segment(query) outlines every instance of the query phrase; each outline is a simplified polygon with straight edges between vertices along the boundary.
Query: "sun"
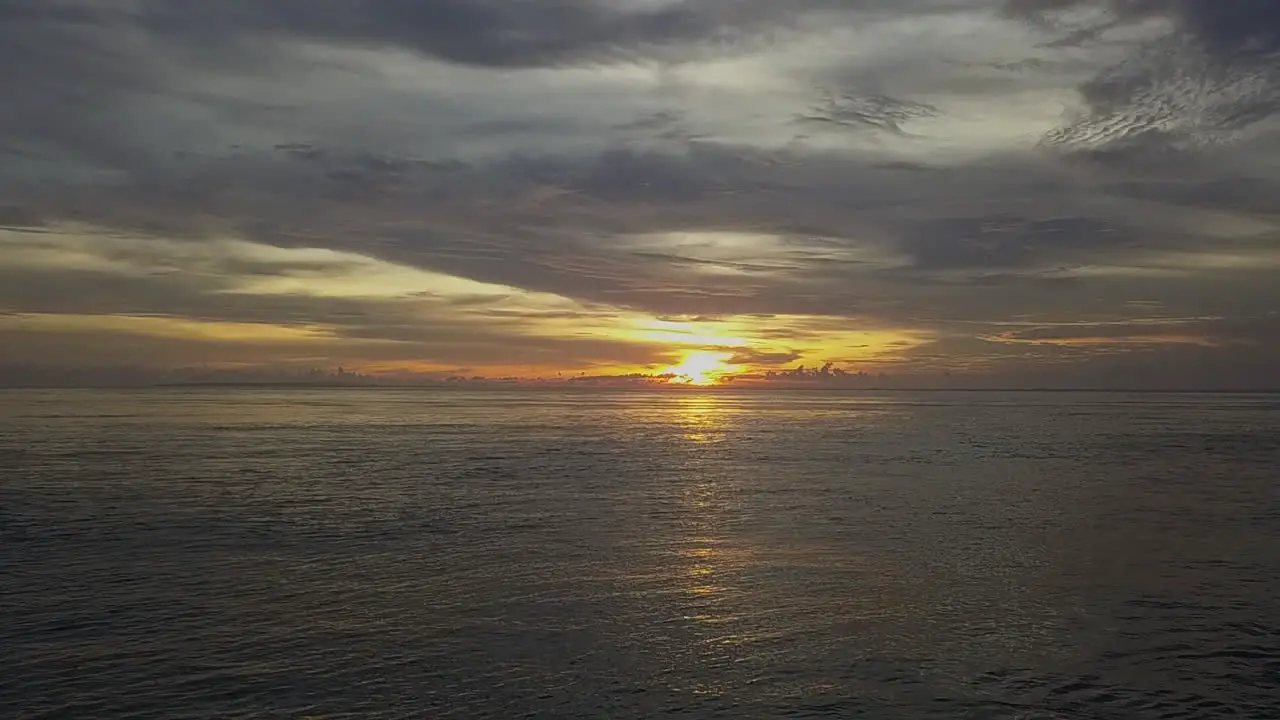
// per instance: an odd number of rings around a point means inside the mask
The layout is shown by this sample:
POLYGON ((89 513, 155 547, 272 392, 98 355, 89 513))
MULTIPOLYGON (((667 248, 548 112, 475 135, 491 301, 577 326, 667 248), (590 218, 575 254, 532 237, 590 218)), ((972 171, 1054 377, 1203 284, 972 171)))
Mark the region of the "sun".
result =
POLYGON ((692 385, 711 385, 716 383, 721 376, 733 372, 738 368, 725 362, 732 353, 698 351, 686 354, 681 363, 662 370, 658 374, 671 376, 670 383, 692 385))

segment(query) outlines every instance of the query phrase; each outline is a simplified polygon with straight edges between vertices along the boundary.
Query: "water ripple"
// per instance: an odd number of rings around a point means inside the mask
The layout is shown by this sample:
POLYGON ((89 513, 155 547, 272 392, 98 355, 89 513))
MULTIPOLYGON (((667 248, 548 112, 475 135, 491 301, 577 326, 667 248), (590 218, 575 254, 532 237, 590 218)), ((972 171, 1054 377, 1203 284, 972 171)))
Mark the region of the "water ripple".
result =
POLYGON ((902 396, 558 394, 300 390, 287 392, 9 393, 0 407, 0 718, 652 718, 1274 718, 1280 681, 1280 505, 1273 471, 1280 459, 1280 419, 1273 400, 1251 396, 906 395, 902 396))

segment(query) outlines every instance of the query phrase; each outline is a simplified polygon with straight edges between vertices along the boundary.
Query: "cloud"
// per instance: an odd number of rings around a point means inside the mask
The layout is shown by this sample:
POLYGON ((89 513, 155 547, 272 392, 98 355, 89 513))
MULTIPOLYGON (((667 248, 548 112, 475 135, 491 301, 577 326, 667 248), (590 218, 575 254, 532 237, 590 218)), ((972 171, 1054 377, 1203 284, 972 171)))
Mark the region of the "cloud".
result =
POLYGON ((799 116, 798 120, 807 123, 818 123, 850 129, 869 128, 885 131, 900 135, 906 134, 902 124, 915 119, 934 117, 940 111, 932 105, 875 94, 862 95, 851 93, 845 93, 837 97, 828 92, 823 95, 822 103, 809 114, 799 116))
POLYGON ((207 39, 225 39, 225 33, 250 31, 376 45, 396 45, 456 63, 503 67, 519 67, 608 60, 677 49, 689 44, 745 41, 771 20, 778 21, 782 16, 761 3, 606 3, 589 0, 559 0, 537 3, 510 3, 481 0, 439 0, 427 3, 398 0, 376 0, 355 5, 342 2, 301 2, 288 0, 269 4, 234 2, 208 6, 197 11, 164 3, 149 3, 141 8, 141 20, 157 28, 207 39))
POLYGON ((1183 150, 1236 140, 1273 116, 1280 105, 1280 78, 1275 59, 1280 50, 1280 7, 1268 0, 1221 2, 1217 0, 1008 0, 1005 11, 1015 17, 1072 28, 1062 42, 1073 44, 1098 41, 1106 32, 1164 21, 1172 32, 1147 34, 1134 53, 1081 87, 1088 112, 1045 138, 1052 144, 1093 152, 1183 150))
POLYGON ((1084 383, 1077 371, 1124 353, 1218 366, 1280 344, 1273 324, 1258 321, 1280 302, 1275 282, 1280 224, 1271 202, 1280 188, 1274 3, 1093 0, 888 2, 717 0, 363 2, 189 3, 0 0, 0 79, 11 92, 1 113, 0 312, 24 319, 3 329, 11 362, 59 362, 110 346, 122 362, 317 363, 317 358, 387 368, 467 368, 528 372, 628 373, 672 361, 686 347, 728 347, 752 367, 831 361, 916 374, 1000 368, 1000 377, 1041 381, 1044 366, 1084 383), (1178 328, 1129 326, 1154 314, 1214 320, 1178 328), (209 337, 198 329, 248 324, 275 336, 209 337), (318 334, 304 343, 287 335, 299 327, 318 334), (144 337, 134 350, 111 334, 144 337), (186 336, 140 331, 183 327, 186 336))
POLYGON ((1268 0, 1239 0, 1235 2, 1220 2, 1216 0, 1006 0, 1005 11, 1011 15, 1044 22, 1050 20, 1075 22, 1077 35, 1085 28, 1094 28, 1094 34, 1123 24, 1140 22, 1153 18, 1164 18, 1173 22, 1180 31, 1203 43, 1211 50, 1229 55, 1241 52, 1269 52, 1280 48, 1280 8, 1268 0))
POLYGON ((773 352, 753 350, 735 352, 725 363, 732 365, 771 366, 784 365, 795 362, 804 356, 800 353, 793 351, 779 351, 773 352))

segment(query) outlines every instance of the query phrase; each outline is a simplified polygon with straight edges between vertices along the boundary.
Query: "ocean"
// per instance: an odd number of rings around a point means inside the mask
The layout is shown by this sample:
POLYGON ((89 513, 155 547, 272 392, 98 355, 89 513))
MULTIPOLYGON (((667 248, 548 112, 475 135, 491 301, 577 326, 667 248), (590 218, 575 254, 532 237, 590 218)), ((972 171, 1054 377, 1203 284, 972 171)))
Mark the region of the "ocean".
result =
POLYGON ((1001 718, 1280 718, 1280 396, 1208 394, 460 390, 195 388, 127 390, 17 390, 0 392, 0 718, 1001 718))

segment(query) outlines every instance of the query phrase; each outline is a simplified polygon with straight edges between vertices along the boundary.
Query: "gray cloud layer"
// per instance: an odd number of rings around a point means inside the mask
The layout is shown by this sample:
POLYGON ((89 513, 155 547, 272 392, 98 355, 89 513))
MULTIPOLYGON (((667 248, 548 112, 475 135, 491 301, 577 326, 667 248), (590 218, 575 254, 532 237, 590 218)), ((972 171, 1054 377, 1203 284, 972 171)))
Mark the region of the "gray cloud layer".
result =
MULTIPOLYGON (((12 228, 0 265, 0 312, 31 314, 167 315, 209 321, 323 324, 352 339, 351 356, 482 366, 516 343, 552 363, 645 362, 644 354, 594 338, 528 337, 506 307, 487 310, 483 326, 410 298, 227 293, 245 279, 341 276, 343 260, 324 257, 318 270, 280 261, 177 262, 182 247, 234 238, 279 248, 321 248, 625 312, 688 316, 799 316, 825 318, 823 329, 914 329, 934 339, 894 360, 913 371, 967 370, 1032 384, 1127 384, 1149 379, 1190 386, 1273 383, 1267 363, 1280 359, 1277 192, 1280 188, 1280 6, 1265 0, 934 0, 917 3, 753 0, 248 2, 0 0, 0 82, 10 94, 0 114, 0 224, 12 228), (75 267, 65 247, 38 263, 40 233, 72 222, 94 262, 75 267), (162 238, 164 250, 126 256, 111 236, 162 238)), ((11 362, 61 362, 76 339, 2 328, 11 362)), ((740 357, 788 363, 819 343, 807 328, 773 328, 777 346, 740 352, 740 357)), ((156 354, 190 363, 210 349, 172 341, 156 354)), ((111 337, 84 335, 80 347, 114 348, 111 337)))

